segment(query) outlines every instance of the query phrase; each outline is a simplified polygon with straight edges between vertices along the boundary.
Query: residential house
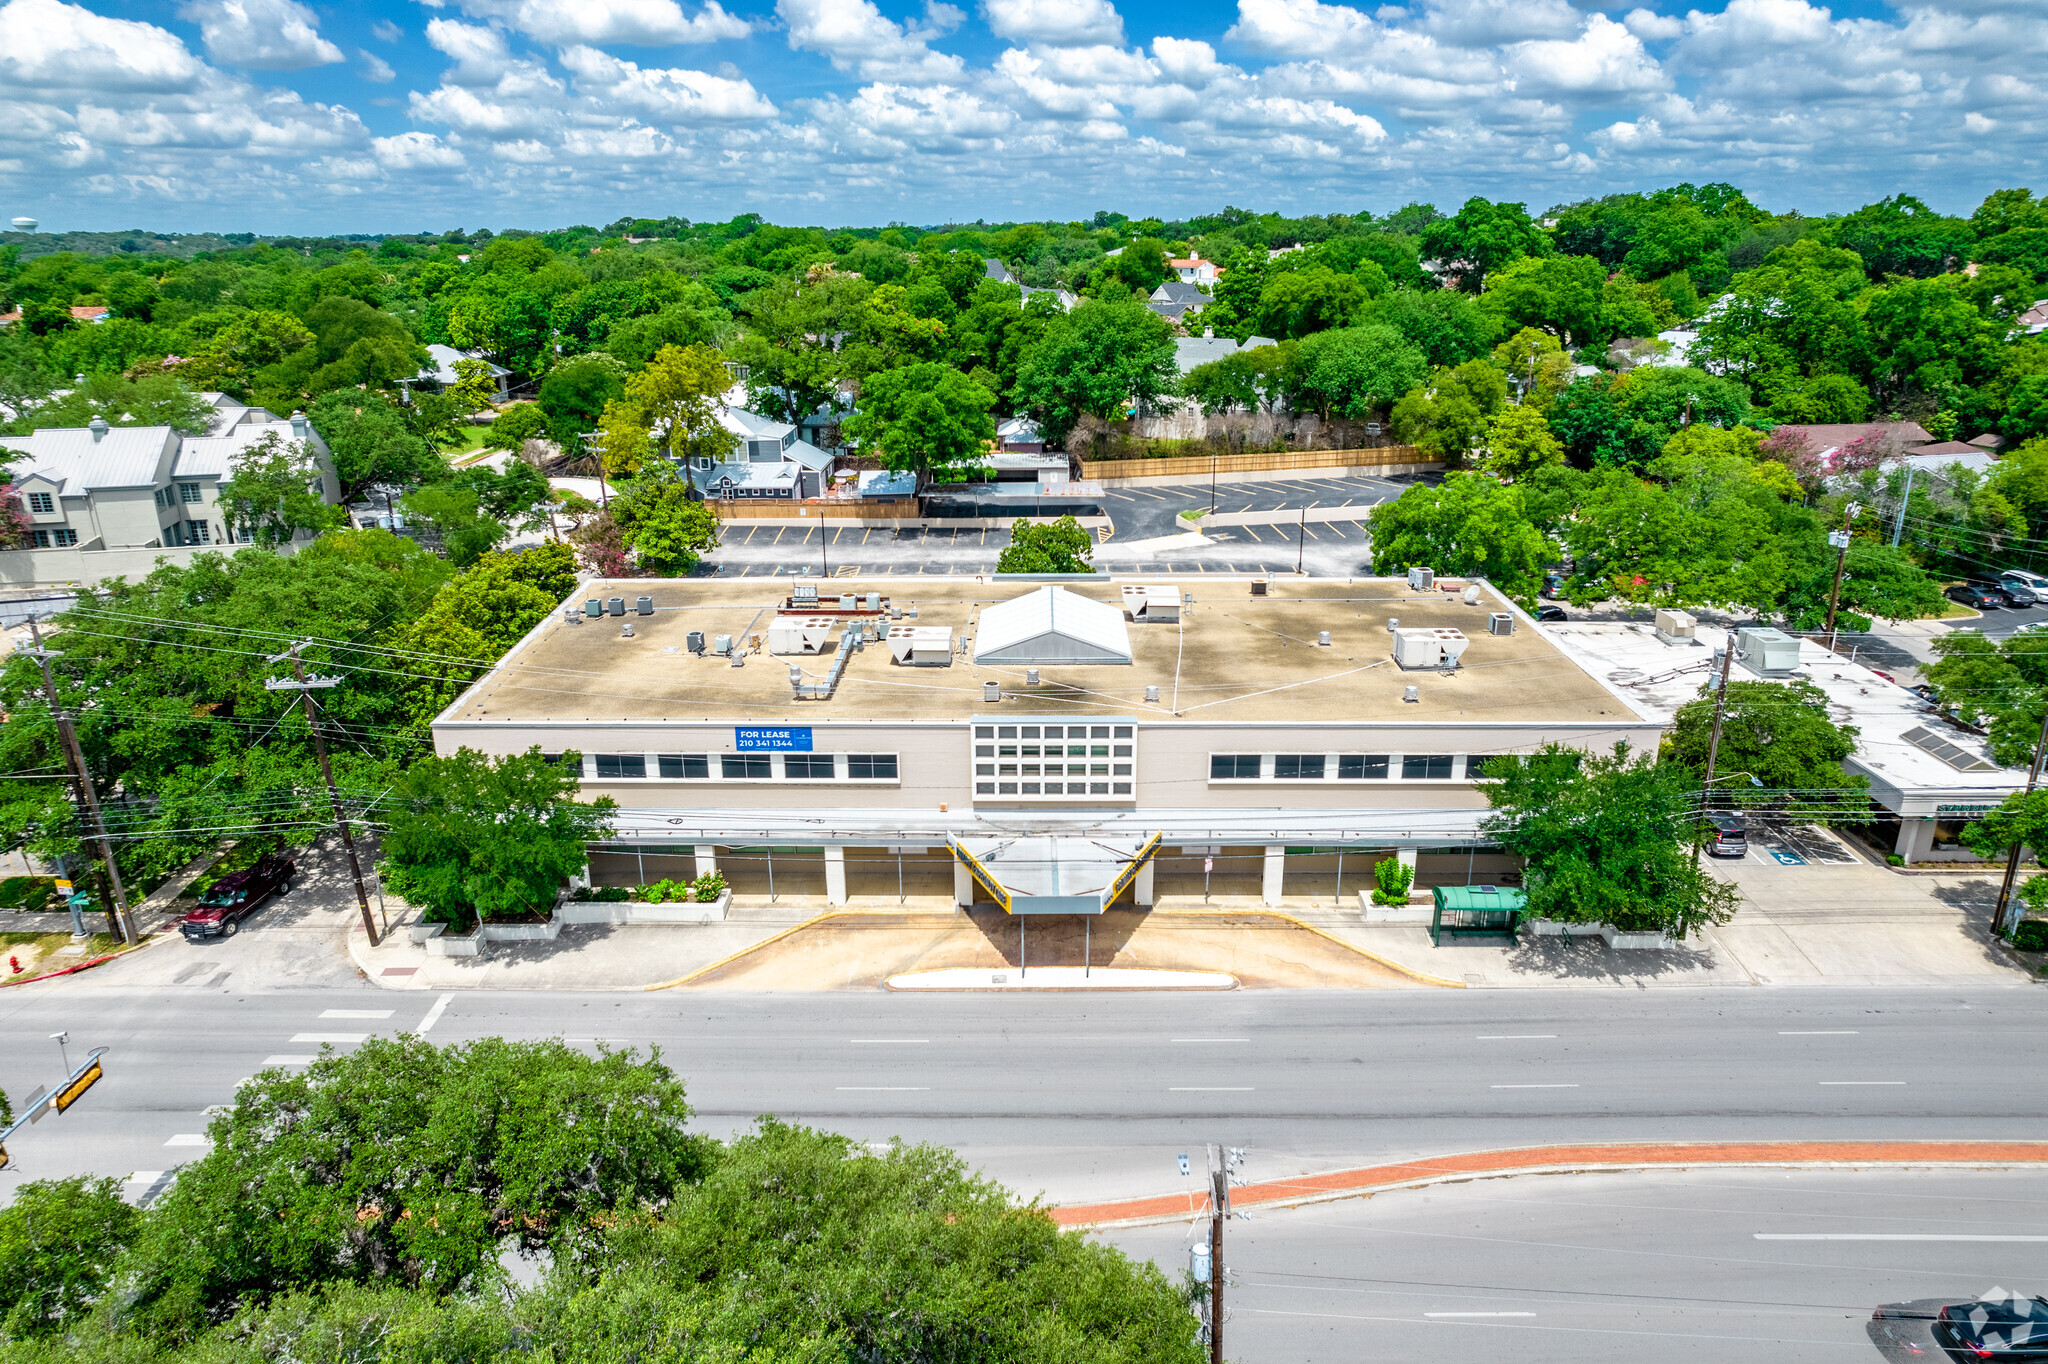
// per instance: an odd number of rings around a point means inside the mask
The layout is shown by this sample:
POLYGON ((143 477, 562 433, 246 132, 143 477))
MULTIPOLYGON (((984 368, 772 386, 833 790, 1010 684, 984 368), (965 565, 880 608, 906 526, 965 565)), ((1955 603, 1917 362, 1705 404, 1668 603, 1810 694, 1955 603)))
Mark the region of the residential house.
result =
POLYGON ((2048 330, 2048 299, 2043 299, 2036 302, 2015 319, 2015 325, 2023 334, 2031 336, 2040 334, 2048 330))
POLYGON ((1078 296, 1063 288, 1036 288, 1026 285, 1019 279, 1000 261, 993 258, 984 258, 985 278, 1000 283, 1015 284, 1020 288, 1023 302, 1028 303, 1035 294, 1050 294, 1064 311, 1071 311, 1079 301, 1078 296))
MULTIPOLYGON (((455 364, 460 360, 482 358, 442 344, 432 344, 426 347, 430 357, 429 365, 421 369, 416 377, 417 382, 432 384, 444 389, 451 387, 461 379, 455 364)), ((507 381, 510 371, 497 365, 486 362, 490 374, 495 382, 495 401, 505 402, 509 395, 507 381)))
MULTIPOLYGON (((94 305, 74 305, 69 308, 70 315, 75 322, 94 324, 102 323, 112 316, 111 310, 108 306, 94 305)), ((8 326, 20 320, 22 313, 18 308, 0 315, 0 326, 8 326)))
POLYGON ((1198 337, 1181 337, 1175 339, 1177 369, 1183 378, 1199 365, 1222 359, 1239 351, 1277 344, 1273 339, 1252 335, 1241 343, 1228 336, 1219 337, 1211 329, 1198 337))
POLYGON ((1042 453, 1046 447, 1042 431, 1028 418, 1019 416, 1003 420, 997 427, 997 446, 1000 451, 1019 453, 1042 453))
POLYGON ((726 462, 702 458, 693 460, 687 474, 705 496, 715 496, 799 500, 820 496, 827 485, 836 456, 800 438, 797 426, 727 405, 719 413, 720 424, 738 438, 738 447, 726 462))
POLYGON ((1200 285, 1176 279, 1164 282, 1153 291, 1148 300, 1150 310, 1170 321, 1179 322, 1190 309, 1204 307, 1212 301, 1211 294, 1200 285))
POLYGON ((1875 433, 1883 438, 1887 452, 1893 456, 1919 453, 1925 447, 1934 444, 1934 437, 1916 422, 1867 422, 1842 424, 1787 424, 1804 433, 1816 455, 1825 458, 1854 441, 1875 433))
POLYGON ((0 437, 0 447, 12 452, 12 481, 31 519, 30 548, 122 549, 229 543, 229 529, 219 507, 219 487, 232 476, 232 458, 270 433, 307 445, 319 469, 320 495, 337 506, 343 493, 327 445, 301 413, 282 423, 261 409, 235 408, 238 414, 256 413, 267 420, 237 420, 206 435, 184 436, 169 426, 115 427, 98 418, 82 428, 41 428, 26 436, 0 437))
POLYGON ((1198 253, 1191 253, 1190 257, 1185 259, 1168 258, 1167 264, 1181 282, 1211 286, 1222 272, 1214 262, 1201 258, 1198 253))

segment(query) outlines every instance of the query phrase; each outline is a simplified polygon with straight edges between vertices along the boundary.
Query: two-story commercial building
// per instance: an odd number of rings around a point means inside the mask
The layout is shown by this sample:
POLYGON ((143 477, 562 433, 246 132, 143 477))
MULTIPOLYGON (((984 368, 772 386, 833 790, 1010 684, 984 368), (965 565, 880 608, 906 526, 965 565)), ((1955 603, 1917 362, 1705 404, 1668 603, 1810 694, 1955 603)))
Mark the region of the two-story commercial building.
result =
POLYGON ((1260 896, 1271 903, 1311 883, 1356 892, 1381 856, 1415 863, 1422 884, 1510 879, 1514 864, 1485 845, 1486 798, 1474 783, 1489 758, 1557 742, 1603 752, 1619 741, 1653 752, 1663 726, 1564 651, 1520 609, 1483 582, 1414 589, 1401 580, 1148 579, 1033 582, 901 577, 791 585, 763 579, 591 582, 434 720, 437 751, 576 753, 585 792, 618 801, 617 835, 592 858, 598 880, 619 883, 723 870, 739 889, 819 887, 828 902, 940 883, 961 899, 1024 904, 1033 885, 1058 884, 1062 904, 1079 894, 1260 896), (1074 888, 1107 866, 1101 886, 1074 888))

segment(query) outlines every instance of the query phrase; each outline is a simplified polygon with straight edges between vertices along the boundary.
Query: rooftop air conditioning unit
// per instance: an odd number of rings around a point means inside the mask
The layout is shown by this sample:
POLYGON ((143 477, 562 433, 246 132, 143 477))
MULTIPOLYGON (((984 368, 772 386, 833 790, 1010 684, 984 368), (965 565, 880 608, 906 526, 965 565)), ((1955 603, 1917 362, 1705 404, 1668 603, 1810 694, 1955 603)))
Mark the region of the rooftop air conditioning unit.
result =
POLYGON ((891 626, 887 632, 886 641, 896 663, 903 666, 938 667, 950 666, 953 660, 952 630, 945 626, 891 626))
POLYGON ((1395 661, 1402 669, 1453 669, 1470 642, 1461 630, 1442 628, 1402 628, 1392 631, 1395 661))
POLYGON ((1407 583, 1412 590, 1425 591, 1433 589, 1435 578, 1434 569, 1427 567, 1409 567, 1407 575, 1407 583))
POLYGON ((732 655, 734 651, 734 637, 728 633, 715 636, 713 652, 720 656, 732 655))
POLYGON ((793 585, 792 592, 792 599, 794 603, 816 603, 818 596, 816 585, 811 583, 798 583, 793 585))
POLYGON ((1800 640, 1773 628, 1754 627, 1738 631, 1737 640, 1740 660, 1751 671, 1761 676, 1772 677, 1789 675, 1798 668, 1800 660, 1800 640))
POLYGON ((1655 616, 1655 632, 1668 643, 1695 638, 1697 630, 1697 619, 1689 613, 1679 610, 1658 610, 1655 616))
POLYGON ((1124 607, 1133 622, 1152 622, 1175 623, 1180 620, 1182 602, 1180 590, 1171 585, 1136 584, 1122 586, 1121 593, 1124 607))
POLYGON ((828 617, 779 616, 770 624, 768 632, 768 653, 775 655, 814 655, 822 652, 833 635, 835 622, 828 617))
POLYGON ((611 597, 606 600, 606 607, 609 614, 616 617, 625 615, 625 603, 623 597, 611 597))
POLYGON ((587 617, 592 619, 601 618, 604 614, 604 604, 602 600, 594 598, 586 601, 584 610, 587 617))
POLYGON ((1489 634, 1497 636, 1509 636, 1515 633, 1515 619, 1511 612, 1494 612, 1489 615, 1488 628, 1489 634))
POLYGON ((636 614, 640 616, 651 616, 654 612, 653 600, 651 596, 644 595, 636 598, 636 614))
POLYGON ((703 631, 692 630, 688 632, 686 637, 687 651, 695 656, 704 654, 706 646, 706 637, 703 631))

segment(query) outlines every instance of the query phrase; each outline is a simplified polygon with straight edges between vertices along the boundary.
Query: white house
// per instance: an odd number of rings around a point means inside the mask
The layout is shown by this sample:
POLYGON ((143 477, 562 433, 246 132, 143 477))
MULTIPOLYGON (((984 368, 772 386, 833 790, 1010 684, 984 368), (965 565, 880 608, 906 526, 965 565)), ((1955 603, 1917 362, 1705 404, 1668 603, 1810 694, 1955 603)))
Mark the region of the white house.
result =
POLYGON ((1168 265, 1175 273, 1180 282, 1211 286, 1221 273, 1215 262, 1202 259, 1198 253, 1191 253, 1190 257, 1185 259, 1169 258, 1168 265))
MULTIPOLYGON (((442 388, 449 388, 461 380, 455 364, 460 360, 482 358, 445 345, 432 344, 426 347, 430 357, 429 365, 421 369, 416 377, 418 381, 434 384, 442 388)), ((507 379, 510 371, 502 367, 486 362, 496 386, 495 401, 503 402, 508 396, 507 379)))

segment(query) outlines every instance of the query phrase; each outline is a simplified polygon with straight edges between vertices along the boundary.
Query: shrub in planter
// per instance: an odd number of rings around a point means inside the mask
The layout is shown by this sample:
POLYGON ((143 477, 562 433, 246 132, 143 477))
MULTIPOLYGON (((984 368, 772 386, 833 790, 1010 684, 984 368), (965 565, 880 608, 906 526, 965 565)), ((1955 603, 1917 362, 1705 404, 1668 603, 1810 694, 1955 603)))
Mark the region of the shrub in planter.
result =
POLYGON ((714 903, 727 889, 727 882, 721 873, 713 872, 697 878, 690 883, 689 890, 691 896, 697 903, 714 903))
POLYGON ((658 882, 642 888, 641 899, 648 903, 661 903, 682 902, 688 899, 689 887, 670 878, 665 878, 658 882))
POLYGON ((1384 906, 1405 905, 1415 877, 1415 868, 1394 856, 1382 858, 1374 864, 1373 874, 1377 887, 1371 897, 1373 903, 1384 906))
POLYGON ((2018 950, 2035 952, 2048 951, 2048 920, 2026 920, 2017 925, 2012 940, 2012 945, 2018 950))
POLYGON ((1906 865, 1906 861, 1902 855, 1895 853, 1886 854, 1886 860, 1887 864, 1895 867, 1902 867, 1906 865))
POLYGON ((571 899, 584 902, 619 902, 631 899, 631 889, 624 887, 601 887, 584 886, 573 889, 571 899))

